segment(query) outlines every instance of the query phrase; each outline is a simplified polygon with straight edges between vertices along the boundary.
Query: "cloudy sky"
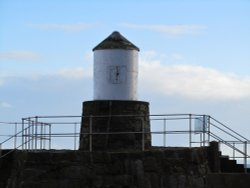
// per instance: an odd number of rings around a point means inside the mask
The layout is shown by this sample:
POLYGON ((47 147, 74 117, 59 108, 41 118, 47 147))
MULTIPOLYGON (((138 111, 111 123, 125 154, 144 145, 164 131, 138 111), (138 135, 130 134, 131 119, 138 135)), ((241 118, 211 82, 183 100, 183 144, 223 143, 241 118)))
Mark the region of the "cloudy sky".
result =
POLYGON ((93 60, 92 48, 113 32, 115 29, 140 48, 139 87, 139 100, 149 101, 152 114, 163 114, 184 113, 207 114, 212 116, 246 136, 250 138, 250 24, 250 0, 209 0, 201 1, 191 0, 187 1, 175 0, 136 1, 132 0, 121 1, 109 0, 105 1, 55 0, 21 0, 0 0, 0 121, 20 121, 22 117, 41 115, 80 115, 83 101, 92 100, 93 94, 92 70, 93 60))

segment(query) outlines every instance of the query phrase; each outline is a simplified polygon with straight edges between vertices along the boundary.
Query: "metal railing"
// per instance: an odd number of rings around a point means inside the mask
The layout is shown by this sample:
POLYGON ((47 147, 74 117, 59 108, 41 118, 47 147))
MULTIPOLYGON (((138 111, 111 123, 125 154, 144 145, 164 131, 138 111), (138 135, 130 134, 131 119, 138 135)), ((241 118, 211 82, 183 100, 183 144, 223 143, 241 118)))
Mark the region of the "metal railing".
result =
MULTIPOLYGON (((89 135, 91 138, 98 134, 110 135, 115 134, 142 134, 142 150, 144 150, 144 134, 151 134, 152 140, 152 145, 156 146, 171 147, 193 147, 208 146, 211 141, 219 141, 221 151, 228 156, 241 162, 247 167, 248 160, 250 157, 248 153, 250 141, 227 126, 212 117, 207 115, 187 114, 164 114, 162 115, 149 115, 150 121, 150 133, 144 130, 135 132, 112 132, 108 131, 104 132, 92 132, 92 121, 96 118, 110 118, 110 116, 90 116, 86 118, 90 118, 89 133, 80 133, 89 135)), ((71 149, 77 150, 79 146, 80 128, 82 116, 35 116, 35 117, 22 118, 22 122, 0 122, 0 131, 9 130, 11 124, 14 128, 14 133, 2 134, 0 136, 0 149, 10 149, 9 153, 16 149, 29 150, 71 149), (7 125, 9 128, 3 127, 7 125)), ((125 115, 117 115, 112 117, 134 117, 143 118, 143 116, 125 115)), ((90 150, 92 150, 92 144, 90 140, 90 150)))

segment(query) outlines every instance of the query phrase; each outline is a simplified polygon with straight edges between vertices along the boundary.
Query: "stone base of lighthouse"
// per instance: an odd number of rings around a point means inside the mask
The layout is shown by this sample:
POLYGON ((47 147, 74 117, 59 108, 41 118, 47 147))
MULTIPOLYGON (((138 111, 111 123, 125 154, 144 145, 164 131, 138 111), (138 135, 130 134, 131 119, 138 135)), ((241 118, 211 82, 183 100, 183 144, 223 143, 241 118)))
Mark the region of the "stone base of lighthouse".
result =
POLYGON ((95 101, 89 101, 83 102, 82 118, 81 129, 80 141, 80 145, 79 149, 87 151, 110 151, 139 150, 143 150, 151 147, 150 123, 149 118, 149 103, 141 101, 128 101, 106 100, 97 100, 95 101))

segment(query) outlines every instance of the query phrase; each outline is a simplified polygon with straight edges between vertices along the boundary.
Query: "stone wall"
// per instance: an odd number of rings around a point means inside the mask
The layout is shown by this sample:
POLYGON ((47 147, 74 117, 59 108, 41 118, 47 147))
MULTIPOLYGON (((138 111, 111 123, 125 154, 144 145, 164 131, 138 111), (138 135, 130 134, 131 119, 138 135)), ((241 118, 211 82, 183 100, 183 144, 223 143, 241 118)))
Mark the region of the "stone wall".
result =
POLYGON ((250 184, 250 174, 238 173, 226 173, 212 172, 210 167, 211 161, 208 160, 211 153, 211 148, 207 147, 195 148, 154 148, 146 151, 114 152, 108 152, 98 151, 94 152, 80 151, 59 150, 41 151, 19 151, 17 150, 0 160, 0 188, 226 188, 248 188, 250 184))
POLYGON ((126 152, 96 152, 72 151, 47 151, 33 152, 17 151, 13 153, 13 161, 11 171, 7 180, 5 180, 6 185, 0 188, 82 188, 105 188, 163 188, 168 187, 172 188, 177 187, 181 188, 188 187, 192 188, 205 187, 205 176, 209 171, 205 155, 206 149, 202 148, 188 149, 159 149, 161 148, 143 152, 142 151, 126 152))
POLYGON ((80 150, 90 151, 90 143, 91 141, 92 151, 117 151, 126 149, 137 150, 148 149, 151 145, 150 129, 149 116, 149 103, 140 101, 114 101, 109 100, 105 101, 88 101, 83 103, 83 107, 82 114, 83 116, 81 128, 80 145, 80 150), (143 130, 146 134, 141 134, 143 130), (108 134, 110 133, 116 133, 114 134, 108 134))

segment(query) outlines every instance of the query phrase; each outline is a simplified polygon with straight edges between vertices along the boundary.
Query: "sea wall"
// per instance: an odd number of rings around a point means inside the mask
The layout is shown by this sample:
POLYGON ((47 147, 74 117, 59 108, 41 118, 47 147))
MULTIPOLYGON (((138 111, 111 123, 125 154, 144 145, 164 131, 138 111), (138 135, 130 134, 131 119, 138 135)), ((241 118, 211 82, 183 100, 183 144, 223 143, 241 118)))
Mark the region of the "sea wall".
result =
POLYGON ((249 187, 250 179, 250 175, 242 173, 228 173, 212 172, 211 169, 209 159, 210 152, 208 147, 202 147, 200 148, 155 148, 145 151, 109 152, 103 152, 101 151, 95 152, 62 150, 40 151, 15 151, 1 160, 0 167, 0 188, 225 188, 245 188, 249 187))
POLYGON ((201 148, 189 149, 183 149, 174 148, 170 149, 158 149, 141 152, 96 152, 72 151, 41 151, 37 152, 19 151, 12 153, 12 161, 11 170, 5 184, 0 188, 78 188, 82 187, 87 188, 101 188, 105 187, 114 188, 150 188, 177 187, 181 188, 188 187, 192 188, 199 187, 205 187, 205 176, 209 171, 206 158, 204 154, 206 150, 201 148))

